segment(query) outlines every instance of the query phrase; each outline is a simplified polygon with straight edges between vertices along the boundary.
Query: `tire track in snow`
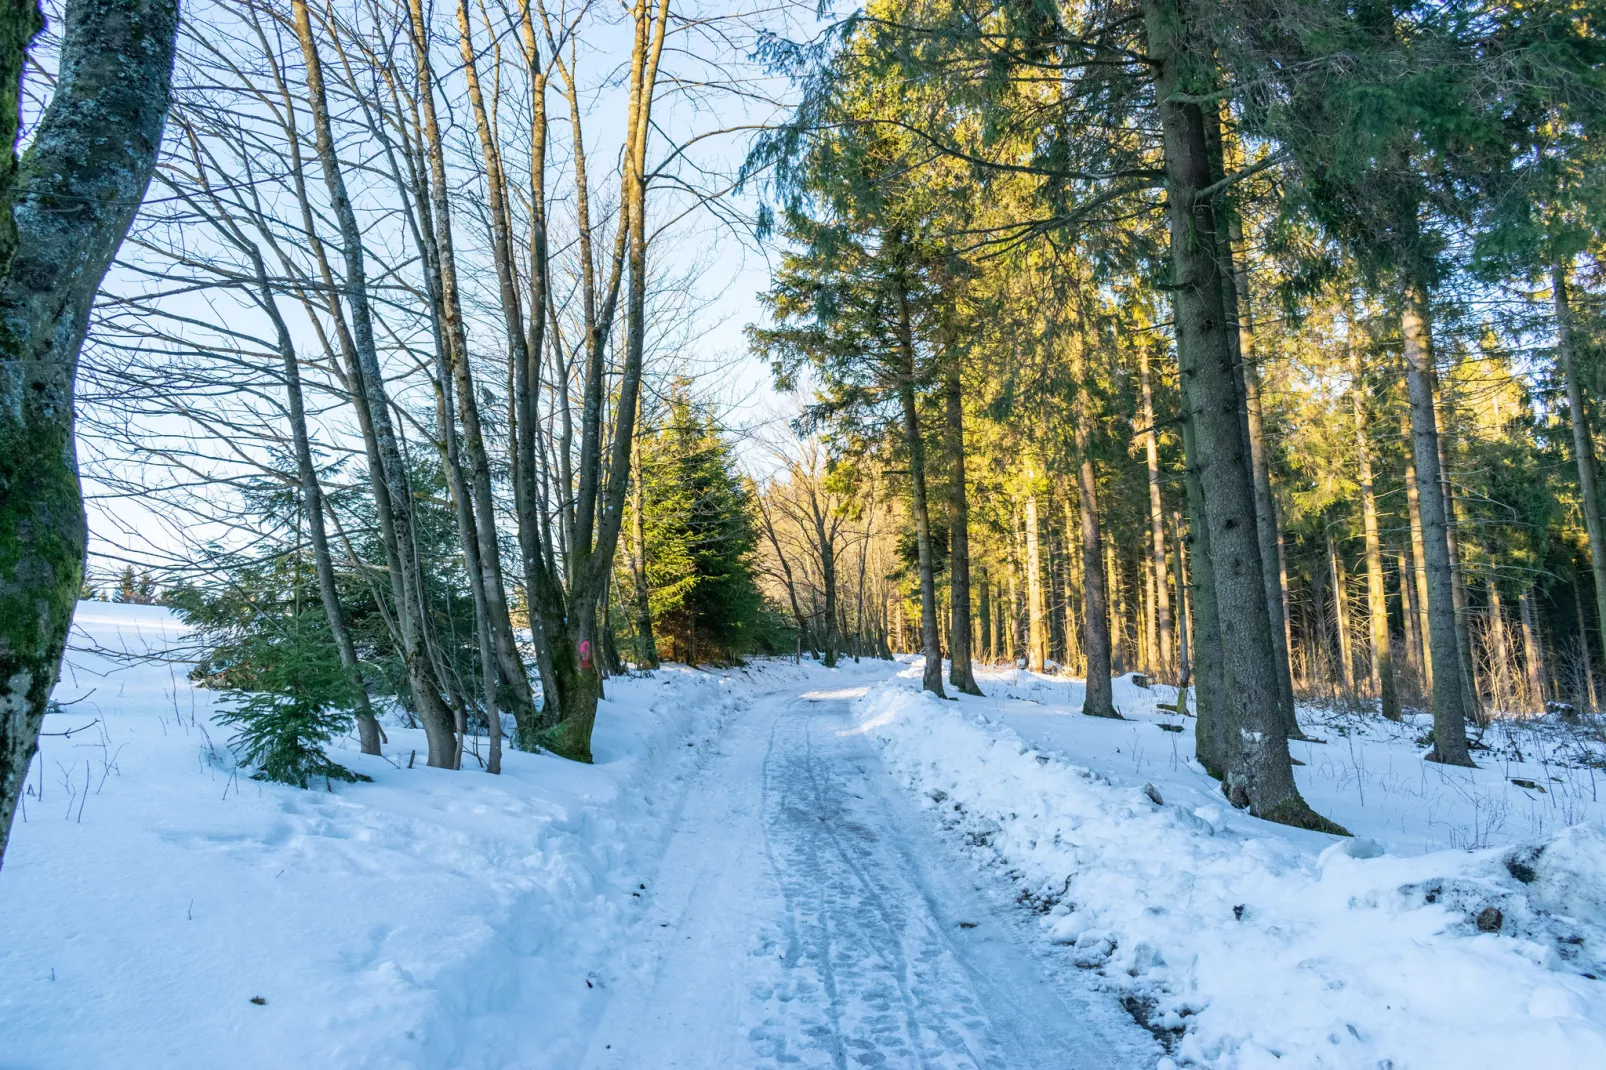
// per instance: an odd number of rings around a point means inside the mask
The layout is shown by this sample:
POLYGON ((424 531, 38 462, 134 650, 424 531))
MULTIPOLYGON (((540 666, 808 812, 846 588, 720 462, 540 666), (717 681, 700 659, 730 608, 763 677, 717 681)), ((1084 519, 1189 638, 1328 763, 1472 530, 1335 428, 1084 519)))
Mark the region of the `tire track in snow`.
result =
POLYGON ((682 819, 667 844, 642 929, 641 969, 617 979, 591 1044, 587 1067, 847 1070, 857 1067, 1035 1070, 1152 1065, 1158 1053, 1109 997, 1079 988, 1080 977, 1054 978, 998 878, 977 873, 940 839, 933 816, 920 811, 893 780, 869 738, 853 732, 849 704, 840 694, 766 698, 730 720, 728 733, 688 791, 682 819))

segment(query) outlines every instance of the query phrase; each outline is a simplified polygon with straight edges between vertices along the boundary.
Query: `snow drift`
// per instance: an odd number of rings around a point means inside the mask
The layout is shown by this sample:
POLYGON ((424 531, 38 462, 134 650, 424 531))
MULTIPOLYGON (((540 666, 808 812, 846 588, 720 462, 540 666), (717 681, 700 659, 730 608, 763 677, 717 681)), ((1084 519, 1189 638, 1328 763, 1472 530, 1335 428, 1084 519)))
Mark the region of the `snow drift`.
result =
MULTIPOLYGON (((1606 1049, 1606 848, 1606 831, 1586 823, 1519 847, 1392 856, 1365 834, 1347 840, 1270 825, 1215 803, 1203 803, 1167 783, 1129 783, 1038 748, 989 712, 988 700, 938 701, 907 674, 870 690, 858 705, 861 724, 882 742, 888 761, 982 860, 1004 866, 1020 886, 1022 901, 1042 912, 1044 937, 1066 947, 1076 966, 1099 971, 1135 1014, 1172 1042, 1175 1063, 1222 1068, 1297 1067, 1596 1067, 1606 1049)), ((1092 719, 1079 718, 1055 737, 1062 743, 1092 719)))
POLYGON ((599 712, 593 767, 515 751, 506 755, 502 777, 425 768, 422 733, 390 722, 384 759, 332 747, 333 758, 374 778, 372 784, 308 791, 252 781, 234 766, 223 732, 209 722, 215 697, 185 679, 184 627, 164 608, 82 603, 57 699, 67 705, 47 719, 43 739, 0 879, 0 1068, 66 1068, 503 1067, 571 1066, 601 1008, 593 980, 630 930, 638 888, 653 881, 653 866, 688 777, 728 716, 753 694, 809 672, 784 663, 718 674, 669 668, 649 678, 615 679, 599 712))

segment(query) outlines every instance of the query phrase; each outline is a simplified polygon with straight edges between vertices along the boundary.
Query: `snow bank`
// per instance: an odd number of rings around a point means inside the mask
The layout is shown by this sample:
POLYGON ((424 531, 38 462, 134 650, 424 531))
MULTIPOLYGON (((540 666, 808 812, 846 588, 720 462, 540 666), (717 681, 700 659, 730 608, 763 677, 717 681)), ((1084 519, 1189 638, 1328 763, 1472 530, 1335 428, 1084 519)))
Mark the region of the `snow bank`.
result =
POLYGON ((0 879, 0 1067, 49 1068, 532 1067, 572 1065, 602 1007, 597 976, 638 915, 632 894, 653 880, 653 868, 689 775, 748 696, 821 671, 781 662, 723 674, 669 668, 651 677, 613 680, 599 714, 593 767, 512 751, 499 777, 426 768, 422 732, 390 726, 385 758, 361 756, 353 742, 331 754, 375 782, 312 792, 251 781, 233 767, 223 732, 209 722, 215 697, 185 679, 183 626, 164 609, 83 603, 57 699, 67 705, 46 720, 44 738, 0 879), (129 657, 176 650, 173 662, 129 657))
MULTIPOLYGON (((1081 696, 1062 693, 1053 743, 1071 758, 1037 744, 1003 721, 1017 719, 1018 679, 983 679, 994 698, 942 702, 920 692, 913 670, 859 700, 862 728, 878 737, 892 766, 983 859, 1007 866, 1025 902, 1043 911, 1043 933, 1081 967, 1099 970, 1139 1017, 1171 1041, 1177 1064, 1223 1068, 1296 1067, 1597 1067, 1606 1049, 1606 967, 1606 832, 1594 824, 1577 825, 1524 847, 1396 855, 1365 835, 1347 840, 1258 822, 1201 792, 1186 732, 1160 732, 1150 720, 1107 722, 1067 714, 1081 696), (1099 770, 1074 760, 1079 735, 1092 740, 1099 770)), ((1125 680, 1116 695, 1123 708, 1151 701, 1125 680)), ((1370 819, 1385 826, 1391 816, 1374 805, 1370 819)))

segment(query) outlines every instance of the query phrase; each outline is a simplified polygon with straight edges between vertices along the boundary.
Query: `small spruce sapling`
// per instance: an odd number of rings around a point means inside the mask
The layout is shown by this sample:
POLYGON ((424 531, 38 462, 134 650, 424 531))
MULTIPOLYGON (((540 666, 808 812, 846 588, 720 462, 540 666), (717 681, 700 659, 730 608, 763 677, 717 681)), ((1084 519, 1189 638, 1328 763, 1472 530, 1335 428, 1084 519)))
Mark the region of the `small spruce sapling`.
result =
POLYGON ((272 781, 308 788, 311 780, 322 777, 328 789, 334 779, 348 782, 372 780, 327 758, 323 746, 350 727, 352 701, 348 679, 323 628, 305 612, 282 631, 252 633, 233 651, 242 687, 229 689, 228 696, 238 704, 217 719, 238 729, 230 743, 243 763, 255 767, 252 779, 272 781))

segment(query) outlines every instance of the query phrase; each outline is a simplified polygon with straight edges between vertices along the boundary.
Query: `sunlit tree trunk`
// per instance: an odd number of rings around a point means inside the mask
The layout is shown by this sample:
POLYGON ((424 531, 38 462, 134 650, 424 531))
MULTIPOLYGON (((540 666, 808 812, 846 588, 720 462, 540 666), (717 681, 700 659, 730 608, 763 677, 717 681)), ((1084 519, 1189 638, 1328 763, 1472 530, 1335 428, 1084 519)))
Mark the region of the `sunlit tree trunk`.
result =
POLYGON ((413 533, 412 493, 376 349, 361 231, 346 188, 344 166, 336 150, 318 49, 305 0, 293 0, 292 10, 306 70, 308 100, 314 122, 315 146, 340 234, 345 271, 341 289, 350 317, 350 338, 341 338, 350 363, 346 371, 369 462, 370 480, 391 577, 403 665, 408 676, 409 694, 425 728, 429 766, 454 768, 458 748, 457 717, 443 698, 428 642, 424 592, 413 533))
POLYGON ((1551 268, 1552 300, 1556 325, 1556 358, 1566 383, 1570 422, 1580 493, 1580 503, 1588 541, 1598 620, 1606 623, 1606 529, 1603 525, 1596 466, 1583 387, 1575 366, 1575 326, 1569 291, 1570 263, 1559 262, 1551 268))
POLYGON ((1348 596, 1348 579, 1346 570, 1330 536, 1326 540, 1332 586, 1334 594, 1335 620, 1338 651, 1338 681, 1345 695, 1352 695, 1356 692, 1353 672, 1353 653, 1351 645, 1351 617, 1348 596))
POLYGON ((1405 477, 1410 535, 1411 567, 1409 577, 1412 589, 1412 602, 1417 623, 1421 677, 1425 689, 1431 695, 1434 685, 1432 650, 1432 622, 1429 612, 1426 555, 1420 500, 1420 486, 1416 472, 1411 415, 1408 407, 1402 419, 1402 436, 1408 444, 1405 454, 1405 477))
POLYGON ((928 508, 924 440, 919 421, 916 397, 917 368, 912 325, 907 291, 900 288, 898 295, 898 343, 901 363, 897 385, 902 414, 904 442, 910 465, 912 509, 916 529, 921 607, 922 648, 924 654, 923 689, 945 698, 942 677, 942 644, 935 589, 934 554, 928 508))
POLYGON ((1401 714, 1396 688, 1391 643, 1389 639, 1387 597, 1383 571, 1381 542, 1374 490, 1370 443, 1365 412, 1363 371, 1359 351, 1354 338, 1355 323, 1352 315, 1350 322, 1349 357, 1355 427, 1357 472, 1361 499, 1368 593, 1368 606, 1371 646, 1370 669, 1373 689, 1379 695, 1383 717, 1399 721, 1401 714))
POLYGON ((1496 713, 1509 713, 1515 711, 1513 679, 1511 668, 1511 656, 1503 604, 1497 584, 1491 581, 1489 585, 1489 641, 1491 648, 1492 690, 1494 698, 1494 709, 1496 713))
POLYGON ((1472 766, 1465 734, 1466 717, 1453 594, 1454 579, 1448 543, 1448 520, 1441 476, 1433 384, 1433 366, 1426 289, 1408 274, 1401 288, 1401 325, 1411 406, 1412 440, 1427 578, 1433 680, 1434 744, 1429 759, 1455 765, 1472 766))
POLYGON ((1544 664, 1535 611, 1533 589, 1531 585, 1522 590, 1519 597, 1519 605, 1524 645, 1524 660, 1528 692, 1528 708, 1531 712, 1542 713, 1545 709, 1544 664))
POLYGON ((1166 572, 1166 507, 1160 492, 1160 432, 1155 426, 1155 400, 1148 370, 1148 345, 1139 345, 1137 352, 1137 375, 1139 379, 1139 418, 1149 433, 1143 436, 1143 462, 1148 470, 1148 534, 1150 538, 1150 559, 1155 585, 1155 620, 1156 658, 1160 672, 1167 676, 1176 671, 1176 655, 1172 652, 1171 579, 1166 572))
POLYGON ((966 488, 963 389, 959 353, 946 354, 944 374, 945 442, 949 472, 948 509, 950 536, 950 591, 951 613, 950 647, 951 653, 950 681, 962 694, 981 695, 971 667, 971 637, 969 511, 966 488))
POLYGON ((1186 568, 1182 540, 1182 521, 1180 513, 1173 512, 1173 576, 1175 584, 1176 630, 1176 681, 1179 692, 1178 712, 1187 712, 1187 690, 1191 684, 1190 636, 1191 618, 1188 609, 1186 568))
MULTIPOLYGON (((1047 658, 1047 628, 1043 594, 1038 501, 1035 490, 1028 493, 1025 503, 1025 525, 1027 588, 1028 644, 1028 668, 1035 672, 1044 672, 1047 658)), ((1035 483, 1035 469, 1031 475, 1035 483)))

